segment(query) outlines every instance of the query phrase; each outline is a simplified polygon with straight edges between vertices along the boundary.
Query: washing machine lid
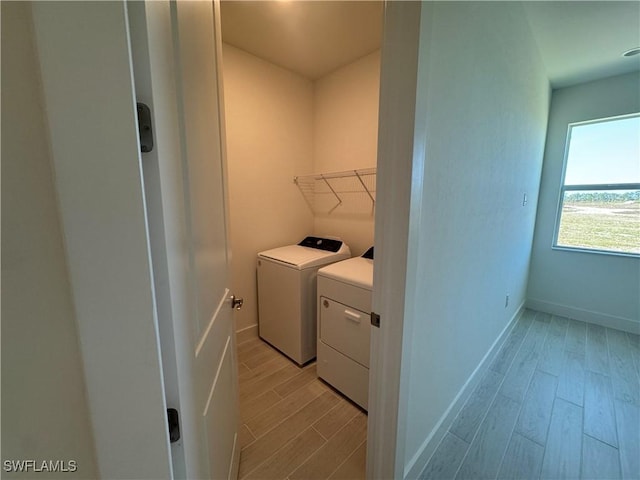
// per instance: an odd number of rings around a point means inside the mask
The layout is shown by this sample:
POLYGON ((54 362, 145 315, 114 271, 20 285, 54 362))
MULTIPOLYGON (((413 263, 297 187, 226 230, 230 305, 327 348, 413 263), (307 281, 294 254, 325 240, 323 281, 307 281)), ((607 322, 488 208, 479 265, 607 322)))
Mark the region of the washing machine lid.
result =
POLYGON ((322 239, 318 237, 306 237, 300 244, 281 247, 258 253, 259 257, 272 260, 289 265, 294 268, 303 269, 324 265, 342 260, 350 257, 350 249, 344 242, 332 239, 322 239), (326 247, 329 242, 331 247, 326 247), (304 246, 301 244, 313 246, 304 246), (316 242, 320 239, 320 243, 316 242))
POLYGON ((360 257, 350 258, 324 267, 318 271, 318 275, 370 290, 372 289, 373 283, 373 260, 368 258, 360 257))

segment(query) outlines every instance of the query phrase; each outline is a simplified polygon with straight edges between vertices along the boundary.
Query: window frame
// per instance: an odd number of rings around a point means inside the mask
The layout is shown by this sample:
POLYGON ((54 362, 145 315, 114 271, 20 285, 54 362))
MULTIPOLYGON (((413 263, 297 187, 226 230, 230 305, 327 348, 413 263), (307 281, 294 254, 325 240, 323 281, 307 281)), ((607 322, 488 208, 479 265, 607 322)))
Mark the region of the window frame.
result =
POLYGON ((640 190, 640 183, 589 184, 573 185, 565 185, 566 174, 571 138, 572 127, 577 126, 621 120, 628 118, 640 117, 640 112, 633 113, 569 123, 567 127, 562 171, 557 204, 556 218, 552 246, 553 251, 554 250, 600 254, 636 258, 640 258, 640 253, 628 252, 562 245, 558 245, 558 240, 565 193, 569 191, 590 191, 595 192, 600 191, 623 190, 640 190))

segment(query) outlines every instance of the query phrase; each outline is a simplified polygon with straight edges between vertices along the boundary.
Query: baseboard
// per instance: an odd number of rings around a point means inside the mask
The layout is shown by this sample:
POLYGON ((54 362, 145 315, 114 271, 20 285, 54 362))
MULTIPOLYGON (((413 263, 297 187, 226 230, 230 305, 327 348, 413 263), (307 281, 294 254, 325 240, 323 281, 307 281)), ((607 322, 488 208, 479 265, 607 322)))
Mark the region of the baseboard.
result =
POLYGON ((419 477, 433 454, 460 411, 480 381, 498 353, 525 309, 524 301, 516 311, 464 385, 462 387, 431 433, 425 440, 418 451, 408 464, 404 474, 404 479, 414 479, 419 477))
POLYGON ((562 316, 606 327, 624 331, 636 334, 640 334, 640 322, 625 318, 616 316, 555 303, 530 298, 526 300, 527 308, 555 315, 562 316))
POLYGON ((239 344, 258 337, 258 325, 256 324, 236 331, 236 338, 237 344, 239 344))

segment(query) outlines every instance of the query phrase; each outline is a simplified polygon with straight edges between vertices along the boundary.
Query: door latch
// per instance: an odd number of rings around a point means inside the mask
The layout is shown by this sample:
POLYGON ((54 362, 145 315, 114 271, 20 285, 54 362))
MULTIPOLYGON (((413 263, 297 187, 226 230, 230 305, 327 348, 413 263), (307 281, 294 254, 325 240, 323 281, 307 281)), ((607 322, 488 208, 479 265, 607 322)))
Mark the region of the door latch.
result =
POLYGON ((151 113, 149 108, 146 104, 138 102, 137 105, 138 127, 139 132, 140 148, 143 153, 151 152, 153 148, 153 137, 151 117, 151 113))
POLYGON ((244 302, 243 298, 239 298, 232 295, 230 299, 231 299, 231 307, 236 310, 240 310, 242 307, 244 302))
POLYGON ((168 423, 170 443, 174 443, 178 441, 180 437, 179 416, 177 410, 173 408, 169 408, 167 411, 168 423))
POLYGON ((374 312, 371 312, 370 315, 370 319, 371 325, 376 327, 380 328, 380 315, 374 312))

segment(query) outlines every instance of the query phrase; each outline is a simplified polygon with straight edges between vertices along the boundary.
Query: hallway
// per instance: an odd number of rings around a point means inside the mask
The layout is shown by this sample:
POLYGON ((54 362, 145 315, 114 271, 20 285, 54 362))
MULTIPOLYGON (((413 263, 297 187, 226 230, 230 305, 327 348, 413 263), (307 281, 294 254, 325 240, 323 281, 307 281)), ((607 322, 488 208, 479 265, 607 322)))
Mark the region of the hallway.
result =
POLYGON ((564 318, 527 310, 522 316, 488 370, 443 439, 420 478, 425 479, 533 478, 550 479, 637 479, 640 471, 639 455, 640 449, 640 388, 639 380, 640 358, 640 339, 636 335, 564 318))

